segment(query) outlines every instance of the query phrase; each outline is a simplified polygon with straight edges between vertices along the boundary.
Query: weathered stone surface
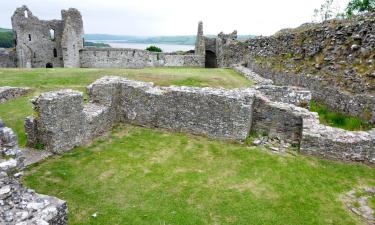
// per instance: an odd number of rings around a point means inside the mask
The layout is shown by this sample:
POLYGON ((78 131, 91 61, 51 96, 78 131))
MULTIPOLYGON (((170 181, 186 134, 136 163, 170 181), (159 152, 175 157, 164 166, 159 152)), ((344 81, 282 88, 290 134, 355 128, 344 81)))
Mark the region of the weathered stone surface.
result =
POLYGON ((13 87, 3 86, 5 87, 0 87, 0 103, 3 103, 9 100, 20 97, 21 96, 25 95, 31 90, 28 88, 13 87))
POLYGON ((13 49, 8 49, 0 48, 0 68, 12 68, 16 67, 16 57, 15 50, 13 49))
POLYGON ((196 39, 195 50, 195 54, 198 55, 205 55, 205 39, 203 35, 203 23, 201 20, 198 24, 198 29, 196 39))
POLYGON ((54 197, 38 194, 33 191, 33 190, 25 188, 20 182, 20 178, 22 177, 23 159, 21 152, 17 145, 17 139, 12 130, 4 126, 0 126, 0 224, 8 225, 21 224, 27 225, 32 224, 46 224, 67 225, 67 206, 66 202, 54 197))
POLYGON ((83 111, 83 102, 82 93, 67 89, 55 92, 47 92, 32 100, 35 109, 39 116, 33 119, 29 118, 26 124, 25 130, 28 136, 28 146, 33 147, 32 145, 38 144, 53 152, 58 153, 68 148, 70 149, 80 144, 85 134, 84 128, 85 118, 83 111), (43 131, 43 135, 39 133, 43 131))
POLYGON ((278 102, 273 102, 268 99, 264 96, 258 95, 254 103, 254 109, 253 116, 252 129, 256 134, 261 135, 267 136, 271 138, 275 138, 289 142, 295 144, 299 144, 302 136, 303 115, 308 115, 309 111, 308 110, 291 105, 278 102))
POLYGON ((306 108, 308 107, 312 97, 311 92, 305 89, 299 87, 287 86, 262 85, 264 86, 259 86, 255 87, 255 89, 264 95, 270 100, 276 102, 281 102, 291 104, 302 107, 306 108))
POLYGON ((133 68, 156 67, 168 66, 169 67, 175 66, 196 67, 204 67, 204 56, 199 55, 187 54, 161 53, 152 52, 143 50, 123 48, 99 48, 87 47, 80 51, 80 55, 81 67, 86 68, 133 68))
POLYGON ((254 82, 257 85, 273 85, 273 80, 264 78, 258 74, 254 72, 250 69, 243 66, 237 65, 238 66, 233 66, 233 68, 234 70, 242 75, 249 80, 254 82))
POLYGON ((302 138, 300 146, 300 152, 305 154, 317 156, 323 158, 346 161, 357 161, 369 163, 375 163, 375 129, 368 132, 358 131, 354 132, 319 124, 318 115, 314 118, 305 118, 303 121, 303 129, 302 138))

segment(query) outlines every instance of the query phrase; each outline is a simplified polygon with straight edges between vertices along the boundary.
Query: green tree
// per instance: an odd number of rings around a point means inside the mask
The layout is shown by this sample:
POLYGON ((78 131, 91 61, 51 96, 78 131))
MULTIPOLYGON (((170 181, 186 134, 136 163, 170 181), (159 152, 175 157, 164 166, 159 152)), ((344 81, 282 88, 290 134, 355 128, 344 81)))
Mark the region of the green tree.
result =
POLYGON ((158 47, 152 45, 146 48, 147 51, 158 52, 162 52, 162 49, 158 47))
POLYGON ((315 9, 314 12, 314 17, 316 21, 320 22, 328 20, 332 18, 334 14, 332 4, 333 4, 333 0, 326 0, 320 7, 319 9, 315 9))
POLYGON ((349 18, 350 17, 354 15, 371 11, 374 11, 375 9, 375 0, 351 0, 348 4, 348 5, 346 9, 346 14, 349 18))

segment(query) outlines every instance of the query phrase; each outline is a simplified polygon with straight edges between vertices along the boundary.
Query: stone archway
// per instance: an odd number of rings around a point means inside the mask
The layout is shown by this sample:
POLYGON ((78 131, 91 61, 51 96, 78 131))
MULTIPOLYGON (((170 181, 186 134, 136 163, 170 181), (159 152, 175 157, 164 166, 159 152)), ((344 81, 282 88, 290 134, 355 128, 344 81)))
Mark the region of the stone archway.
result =
POLYGON ((47 63, 46 66, 46 68, 53 68, 53 64, 51 63, 47 63))
POLYGON ((213 51, 207 50, 206 49, 205 60, 205 67, 208 68, 215 68, 219 67, 217 65, 217 59, 216 55, 213 51))

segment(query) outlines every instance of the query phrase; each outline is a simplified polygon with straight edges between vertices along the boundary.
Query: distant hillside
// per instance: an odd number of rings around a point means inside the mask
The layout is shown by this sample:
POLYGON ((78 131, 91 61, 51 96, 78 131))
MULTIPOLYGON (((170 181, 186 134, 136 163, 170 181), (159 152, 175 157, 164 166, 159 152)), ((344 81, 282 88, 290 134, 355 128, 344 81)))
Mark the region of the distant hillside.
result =
POLYGON ((109 44, 92 42, 85 41, 84 43, 84 47, 93 47, 106 48, 111 47, 109 44))
POLYGON ((0 32, 12 32, 12 29, 0 28, 0 32))
MULTIPOLYGON (((86 34, 84 39, 91 41, 116 42, 128 43, 132 43, 155 44, 166 44, 189 45, 194 45, 195 43, 196 36, 194 35, 176 36, 159 36, 149 37, 135 36, 119 35, 97 34, 86 34)), ((253 35, 239 35, 238 38, 241 39, 246 39, 256 37, 253 35)), ((209 37, 215 37, 215 35, 206 35, 209 37)))
POLYGON ((10 48, 14 47, 13 38, 13 33, 11 29, 8 29, 0 28, 0 48, 10 48))

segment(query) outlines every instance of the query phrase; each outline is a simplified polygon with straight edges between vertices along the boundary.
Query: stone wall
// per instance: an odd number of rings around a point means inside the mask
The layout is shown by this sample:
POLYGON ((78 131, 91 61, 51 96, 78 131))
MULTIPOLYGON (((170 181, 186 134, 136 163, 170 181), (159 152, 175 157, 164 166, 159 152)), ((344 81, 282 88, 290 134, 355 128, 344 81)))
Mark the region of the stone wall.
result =
POLYGON ((32 147, 38 144, 55 153, 60 153, 82 144, 110 129, 115 122, 121 121, 144 126, 165 128, 175 131, 183 131, 219 138, 237 140, 243 140, 247 138, 250 131, 253 101, 255 90, 244 91, 206 88, 174 87, 154 87, 152 83, 139 82, 117 77, 105 77, 93 83, 88 88, 90 103, 83 105, 82 93, 69 90, 44 93, 32 101, 37 117, 27 117, 25 127, 28 139, 28 145, 32 147))
POLYGON ((251 132, 260 135, 264 135, 301 147, 301 152, 307 154, 347 161, 359 161, 369 163, 375 163, 374 151, 375 129, 368 132, 351 132, 336 128, 327 127, 319 124, 317 114, 289 103, 301 104, 301 99, 309 100, 310 95, 304 90, 291 88, 267 86, 259 86, 254 88, 229 90, 209 88, 177 87, 157 87, 150 83, 133 81, 118 77, 103 77, 88 86, 89 104, 83 104, 82 93, 70 90, 65 90, 45 93, 34 99, 35 118, 30 117, 26 119, 25 127, 29 146, 42 145, 47 150, 57 153, 62 153, 87 142, 109 130, 115 123, 122 122, 143 126, 163 128, 174 131, 192 133, 215 138, 243 141, 248 137, 251 132))
POLYGON ((168 53, 159 53, 142 50, 135 49, 119 48, 101 48, 87 47, 80 51, 80 57, 81 67, 86 68, 133 68, 156 67, 168 66, 169 67, 179 66, 194 67, 204 67, 204 56, 198 55, 188 54, 184 55, 168 53))
POLYGON ((15 50, 13 49, 8 49, 0 48, 0 68, 12 68, 16 67, 16 57, 15 50))
POLYGON ((4 87, 0 87, 0 103, 3 103, 9 100, 20 97, 21 96, 25 95, 31 90, 28 88, 10 87, 6 86, 4 87))
POLYGON ((375 164, 375 129, 367 132, 359 131, 356 132, 348 131, 319 124, 318 114, 315 114, 316 117, 304 118, 303 123, 303 132, 300 147, 300 151, 301 153, 330 159, 346 161, 355 161, 375 164))
POLYGON ((349 20, 333 20, 318 24, 305 24, 298 28, 280 32, 273 36, 267 37, 262 37, 247 41, 246 44, 249 50, 248 58, 243 61, 256 72, 267 78, 274 80, 275 84, 299 86, 305 87, 312 91, 313 99, 326 104, 333 110, 344 112, 354 116, 358 116, 375 124, 375 31, 374 27, 375 21, 375 13, 371 13, 349 20))
POLYGON ((375 123, 375 95, 369 93, 353 94, 349 92, 341 90, 338 86, 333 83, 328 82, 325 78, 318 75, 295 74, 281 73, 270 70, 255 63, 249 63, 248 65, 256 72, 269 79, 272 79, 276 85, 289 85, 303 87, 311 91, 312 97, 315 101, 321 102, 327 105, 333 110, 346 113, 353 116, 358 116, 365 120, 375 123))
POLYGON ((0 210, 0 224, 9 225, 18 224, 16 225, 42 224, 67 225, 67 206, 66 202, 57 198, 36 193, 33 190, 25 188, 20 182, 22 176, 23 160, 20 150, 17 145, 17 138, 11 129, 4 126, 3 122, 0 119, 0 201, 1 205, 0 210))

